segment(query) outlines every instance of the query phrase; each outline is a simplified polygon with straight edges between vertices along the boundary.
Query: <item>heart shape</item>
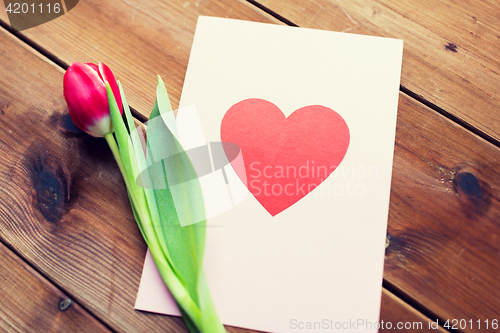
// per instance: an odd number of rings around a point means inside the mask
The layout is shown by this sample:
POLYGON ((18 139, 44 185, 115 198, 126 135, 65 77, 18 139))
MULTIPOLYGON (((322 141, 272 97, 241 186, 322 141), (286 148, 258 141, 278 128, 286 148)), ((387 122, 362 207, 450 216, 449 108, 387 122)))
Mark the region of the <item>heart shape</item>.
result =
MULTIPOLYGON (((294 204, 322 183, 337 167, 343 159, 349 145, 350 135, 348 126, 342 117, 332 109, 319 105, 305 106, 295 111, 287 118, 277 106, 266 100, 253 98, 244 100, 232 106, 225 114, 221 124, 221 141, 233 143, 240 147, 244 165, 231 163, 237 174, 254 196, 273 217, 294 204)), ((232 152, 226 151, 228 158, 232 152)))

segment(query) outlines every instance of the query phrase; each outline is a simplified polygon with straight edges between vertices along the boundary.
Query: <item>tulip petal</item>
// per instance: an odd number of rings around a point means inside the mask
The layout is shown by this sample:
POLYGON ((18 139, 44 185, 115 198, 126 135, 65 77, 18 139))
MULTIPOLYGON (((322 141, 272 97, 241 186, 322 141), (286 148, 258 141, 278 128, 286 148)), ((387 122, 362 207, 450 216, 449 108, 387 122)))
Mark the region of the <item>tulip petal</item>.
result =
POLYGON ((91 63, 86 63, 84 64, 89 66, 98 73, 100 79, 104 82, 105 82, 105 81, 99 71, 99 69, 98 65, 91 63))
MULTIPOLYGON (((94 125, 100 120, 105 117, 109 117, 109 110, 105 84, 99 77, 98 73, 89 65, 78 63, 74 63, 67 71, 64 76, 64 96, 67 103, 71 118, 75 124, 83 130, 87 132, 87 128, 94 125)), ((99 134, 98 136, 102 136, 106 133, 99 134)))
MULTIPOLYGON (((99 70, 98 66, 96 64, 90 63, 86 63, 84 64, 89 66, 98 73, 99 73, 99 70)), ((100 73, 99 75, 102 80, 102 76, 101 78, 100 73)))
POLYGON ((103 63, 99 62, 98 68, 100 77, 102 78, 104 82, 108 82, 110 86, 118 106, 121 115, 122 113, 123 115, 123 106, 119 89, 117 83, 117 82, 111 70, 103 63))
POLYGON ((105 134, 113 131, 111 125, 111 119, 109 115, 106 117, 104 117, 94 123, 94 125, 88 126, 87 127, 87 133, 93 136, 97 137, 101 137, 105 134))

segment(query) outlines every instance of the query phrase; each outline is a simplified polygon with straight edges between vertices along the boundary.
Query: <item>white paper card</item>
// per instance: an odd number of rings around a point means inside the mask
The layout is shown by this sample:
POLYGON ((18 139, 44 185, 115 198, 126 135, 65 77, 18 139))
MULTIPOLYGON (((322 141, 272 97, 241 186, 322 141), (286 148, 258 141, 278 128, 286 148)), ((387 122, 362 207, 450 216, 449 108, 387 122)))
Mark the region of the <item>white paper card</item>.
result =
MULTIPOLYGON (((349 146, 341 163, 321 184, 295 203, 273 216, 244 185, 229 164, 226 176, 230 181, 227 187, 232 199, 232 207, 209 219, 204 264, 211 292, 220 317, 224 324, 272 332, 322 331, 335 330, 355 321, 359 332, 375 332, 380 310, 385 244, 403 45, 400 40, 208 17, 199 17, 181 99, 181 106, 195 105, 206 142, 221 142, 221 123, 228 110, 235 104, 247 99, 261 99, 274 103, 288 118, 294 111, 306 106, 319 105, 333 110, 342 117, 349 130, 349 146)), ((155 268, 152 260, 146 260, 135 309, 170 314, 180 314, 158 278, 154 279, 155 268)), ((309 137, 302 137, 280 154, 294 154, 294 146, 308 144, 309 137)), ((265 170, 277 178, 276 167, 265 170)), ((253 180, 252 171, 247 168, 248 180, 253 180)), ((318 142, 318 149, 329 149, 318 142)), ((312 160, 307 168, 314 169, 312 160)), ((221 203, 228 205, 226 197, 221 203)))

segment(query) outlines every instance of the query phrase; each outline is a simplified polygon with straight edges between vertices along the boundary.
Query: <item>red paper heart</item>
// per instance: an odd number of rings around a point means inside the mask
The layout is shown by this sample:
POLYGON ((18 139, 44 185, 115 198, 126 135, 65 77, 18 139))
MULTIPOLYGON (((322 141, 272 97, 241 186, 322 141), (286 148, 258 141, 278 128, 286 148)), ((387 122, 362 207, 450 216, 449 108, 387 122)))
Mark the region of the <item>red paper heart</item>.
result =
MULTIPOLYGON (((221 141, 236 143, 240 147, 244 166, 231 163, 236 172, 250 191, 268 212, 274 216, 291 206, 323 182, 335 169, 345 156, 349 143, 350 136, 348 126, 340 115, 331 109, 324 106, 316 105, 306 106, 295 111, 287 118, 275 104, 261 99, 246 99, 232 106, 225 115, 221 124, 221 141)), ((228 157, 234 153, 225 150, 228 157)))

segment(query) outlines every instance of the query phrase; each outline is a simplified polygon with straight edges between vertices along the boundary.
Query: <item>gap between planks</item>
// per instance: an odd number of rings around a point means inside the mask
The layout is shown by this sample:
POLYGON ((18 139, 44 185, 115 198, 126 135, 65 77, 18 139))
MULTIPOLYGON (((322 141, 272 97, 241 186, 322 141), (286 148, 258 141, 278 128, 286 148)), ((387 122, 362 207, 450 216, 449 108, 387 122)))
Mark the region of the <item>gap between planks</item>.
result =
MULTIPOLYGON (((402 85, 400 85, 400 91, 450 120, 495 146, 500 148, 500 142, 491 136, 463 120, 455 116, 426 99, 422 96, 414 92, 402 85)), ((55 55, 51 53, 29 38, 11 28, 9 24, 0 19, 0 26, 16 37, 30 47, 35 50, 61 68, 65 71, 69 66, 68 64, 60 59, 55 55)), ((246 0, 247 2, 285 24, 289 26, 298 27, 298 25, 254 0, 246 0)), ((143 124, 149 120, 145 116, 130 106, 132 115, 143 124)))
POLYGON ((445 321, 430 310, 420 303, 416 301, 410 296, 402 291, 396 286, 389 282, 384 278, 383 281, 383 288, 384 288, 410 307, 417 311, 424 316, 435 322, 438 320, 440 330, 441 329, 450 332, 456 332, 456 330, 452 331, 442 326, 445 321))
POLYGON ((74 302, 85 312, 91 317, 95 320, 110 332, 117 332, 110 327, 107 323, 103 321, 91 311, 85 307, 85 305, 77 300, 70 292, 61 286, 49 276, 48 276, 42 271, 38 269, 10 245, 6 242, 0 237, 0 247, 2 245, 23 263, 35 272, 40 275, 42 279, 44 279, 60 292, 65 295, 73 302, 74 302))
MULTIPOLYGON (((40 58, 50 61, 58 67, 64 72, 69 68, 68 64, 60 59, 56 56, 48 51, 32 40, 21 33, 16 31, 10 27, 10 25, 0 19, 0 26, 21 41, 32 50, 39 53, 42 57, 40 58)), ((148 118, 134 109, 132 106, 130 106, 131 112, 134 118, 138 120, 142 123, 148 122, 148 118)))
MULTIPOLYGON (((11 246, 0 237, 0 243, 13 253, 28 266, 49 282, 57 289, 66 295, 73 301, 78 303, 79 306, 87 313, 111 332, 116 332, 107 323, 103 321, 90 310, 82 303, 78 302, 78 298, 76 297, 70 292, 64 288, 52 278, 36 267, 11 246)), ((64 72, 68 66, 64 67, 60 65, 64 63, 44 50, 40 51, 37 47, 38 45, 23 36, 19 33, 13 31, 9 26, 5 27, 5 23, 0 19, 0 27, 5 29, 13 36, 12 38, 16 37, 23 42, 18 45, 23 46, 29 51, 41 59, 53 65, 55 69, 61 69, 61 72, 64 72)))

